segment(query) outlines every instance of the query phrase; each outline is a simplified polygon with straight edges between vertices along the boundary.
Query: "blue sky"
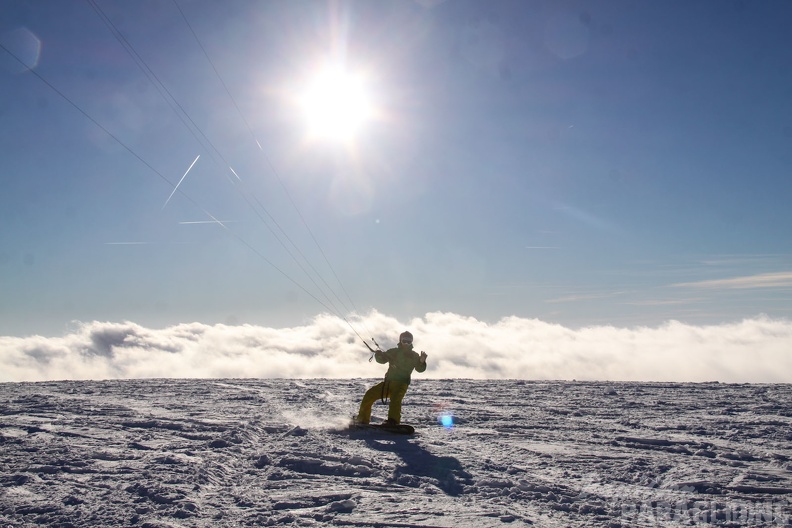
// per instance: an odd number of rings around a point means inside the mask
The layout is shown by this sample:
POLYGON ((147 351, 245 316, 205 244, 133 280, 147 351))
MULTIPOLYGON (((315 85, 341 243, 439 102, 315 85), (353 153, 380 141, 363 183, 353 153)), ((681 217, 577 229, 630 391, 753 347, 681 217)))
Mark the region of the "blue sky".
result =
POLYGON ((761 315, 786 320, 792 315, 792 39, 792 5, 784 1, 619 2, 447 1, 349 2, 67 1, 55 2, 6 0, 0 17, 0 139, 0 336, 61 335, 75 321, 130 321, 157 328, 182 323, 296 326, 322 313, 377 312, 405 321, 439 311, 491 322, 512 316, 572 327, 658 325, 671 320, 697 325, 728 323, 761 315), (350 139, 314 136, 298 99, 321 66, 329 63, 361 78, 374 111, 350 139))

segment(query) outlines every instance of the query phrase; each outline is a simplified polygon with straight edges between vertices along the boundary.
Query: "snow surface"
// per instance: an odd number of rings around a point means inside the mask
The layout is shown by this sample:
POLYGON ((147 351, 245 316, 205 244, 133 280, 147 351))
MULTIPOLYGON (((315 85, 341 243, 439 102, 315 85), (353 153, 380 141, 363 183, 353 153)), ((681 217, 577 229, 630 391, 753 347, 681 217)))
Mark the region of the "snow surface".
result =
MULTIPOLYGON (((752 385, 441 380, 415 380, 405 401, 404 421, 417 425, 416 436, 400 436, 374 431, 349 431, 345 425, 366 388, 377 380, 249 380, 161 380, 0 383, 0 526, 209 527, 289 525, 487 527, 491 526, 598 527, 715 525, 720 526, 792 526, 792 385, 752 385)), ((387 408, 378 403, 374 414, 384 417, 387 408)))

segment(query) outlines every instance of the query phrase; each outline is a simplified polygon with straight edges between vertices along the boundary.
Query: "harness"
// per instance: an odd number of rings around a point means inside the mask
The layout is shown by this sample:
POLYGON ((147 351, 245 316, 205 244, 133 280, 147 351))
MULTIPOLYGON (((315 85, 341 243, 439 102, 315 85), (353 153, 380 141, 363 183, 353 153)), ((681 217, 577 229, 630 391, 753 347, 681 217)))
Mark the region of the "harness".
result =
POLYGON ((387 399, 389 396, 389 389, 390 381, 386 379, 385 379, 382 385, 381 397, 381 401, 384 405, 388 403, 387 399))

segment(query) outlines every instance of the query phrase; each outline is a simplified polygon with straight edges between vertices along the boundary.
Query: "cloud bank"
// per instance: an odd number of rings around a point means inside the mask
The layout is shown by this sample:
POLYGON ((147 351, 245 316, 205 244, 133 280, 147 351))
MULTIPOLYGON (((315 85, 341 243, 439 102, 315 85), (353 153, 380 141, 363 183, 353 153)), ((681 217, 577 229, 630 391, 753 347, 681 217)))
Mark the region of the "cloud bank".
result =
POLYGON ((410 321, 401 321, 376 312, 347 323, 333 316, 321 315, 302 327, 274 328, 247 325, 237 326, 188 323, 155 330, 129 322, 101 322, 79 323, 74 331, 61 337, 0 337, 0 382, 76 379, 177 378, 377 378, 384 375, 385 366, 368 361, 370 354, 351 327, 365 337, 373 336, 383 348, 391 347, 401 330, 408 329, 416 336, 416 350, 429 353, 429 369, 413 378, 539 379, 703 382, 707 381, 792 383, 792 322, 759 317, 734 323, 708 326, 693 326, 674 321, 655 327, 620 328, 609 326, 596 326, 574 329, 533 319, 508 317, 492 324, 452 313, 430 313, 410 321))

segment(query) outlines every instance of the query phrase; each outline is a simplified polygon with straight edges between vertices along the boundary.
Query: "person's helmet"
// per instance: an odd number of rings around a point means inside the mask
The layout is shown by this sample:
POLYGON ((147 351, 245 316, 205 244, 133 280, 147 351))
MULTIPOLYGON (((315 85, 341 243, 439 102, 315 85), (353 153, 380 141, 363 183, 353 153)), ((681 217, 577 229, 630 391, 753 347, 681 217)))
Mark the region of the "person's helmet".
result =
POLYGON ((406 332, 401 333, 399 337, 399 344, 408 345, 412 345, 413 341, 413 335, 408 331, 404 331, 406 332))

